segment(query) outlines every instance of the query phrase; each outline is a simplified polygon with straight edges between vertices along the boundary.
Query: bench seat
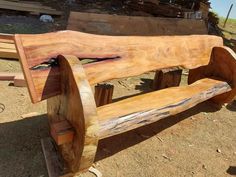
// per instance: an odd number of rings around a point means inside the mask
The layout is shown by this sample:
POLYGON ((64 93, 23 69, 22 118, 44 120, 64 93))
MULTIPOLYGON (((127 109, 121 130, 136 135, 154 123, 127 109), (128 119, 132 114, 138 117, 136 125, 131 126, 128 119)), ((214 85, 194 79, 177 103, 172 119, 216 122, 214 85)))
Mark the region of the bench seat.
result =
POLYGON ((99 123, 100 127, 99 134, 99 138, 101 139, 131 130, 135 128, 155 122, 163 118, 179 113, 188 109, 198 104, 215 96, 232 90, 230 86, 227 82, 206 78, 198 81, 190 85, 185 86, 168 88, 162 90, 144 94, 126 99, 117 102, 102 106, 97 108, 99 123))

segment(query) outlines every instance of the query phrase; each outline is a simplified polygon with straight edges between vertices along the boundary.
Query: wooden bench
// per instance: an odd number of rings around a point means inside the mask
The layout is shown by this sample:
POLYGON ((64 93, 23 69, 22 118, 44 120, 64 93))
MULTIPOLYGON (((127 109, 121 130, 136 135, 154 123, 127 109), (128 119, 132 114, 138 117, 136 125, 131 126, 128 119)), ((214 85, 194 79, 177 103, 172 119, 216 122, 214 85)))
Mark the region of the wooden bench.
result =
POLYGON ((57 143, 63 158, 68 168, 71 175, 85 171, 93 164, 98 142, 101 139, 116 135, 154 122, 164 118, 184 111, 206 100, 210 99, 218 104, 222 104, 230 102, 234 97, 236 93, 236 55, 232 50, 224 46, 222 38, 214 36, 205 35, 175 36, 163 36, 159 37, 153 36, 115 36, 95 35, 71 31, 59 31, 61 32, 33 35, 15 35, 15 40, 21 63, 28 86, 29 91, 33 104, 47 99, 48 116, 51 129, 52 136, 57 143), (126 77, 136 76, 146 72, 163 69, 172 67, 180 67, 190 70, 188 79, 189 85, 164 89, 129 98, 99 107, 96 107, 95 101, 91 86, 108 80, 126 77), (97 60, 96 62, 82 65, 79 59, 84 59, 86 58, 97 60))

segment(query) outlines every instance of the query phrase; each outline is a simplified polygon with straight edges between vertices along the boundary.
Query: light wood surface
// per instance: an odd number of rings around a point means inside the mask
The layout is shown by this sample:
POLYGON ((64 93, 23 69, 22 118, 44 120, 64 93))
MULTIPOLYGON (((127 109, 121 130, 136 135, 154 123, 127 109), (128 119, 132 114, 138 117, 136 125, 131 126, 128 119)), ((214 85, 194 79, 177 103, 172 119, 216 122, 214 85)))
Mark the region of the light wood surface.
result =
POLYGON ((63 164, 63 160, 58 152, 54 142, 51 137, 49 137, 41 139, 41 143, 44 156, 47 168, 48 174, 49 177, 61 177, 64 173, 63 164))
POLYGON ((14 86, 19 87, 27 87, 27 84, 25 79, 22 73, 19 74, 14 77, 14 86))
POLYGON ((232 89, 232 91, 215 97, 212 101, 219 104, 222 104, 231 102, 234 98, 236 94, 236 55, 233 50, 227 47, 214 47, 212 51, 211 59, 208 65, 207 66, 203 66, 196 69, 190 70, 189 75, 188 81, 189 83, 190 84, 200 79, 208 77, 214 77, 222 80, 227 82, 231 85, 232 89))
POLYGON ((18 76, 23 77, 23 73, 16 73, 4 72, 0 72, 0 80, 5 81, 13 81, 16 76, 18 76))
POLYGON ((64 159, 70 171, 75 172, 81 172, 89 168, 92 164, 94 160, 95 154, 97 149, 98 135, 98 131, 99 127, 98 124, 96 107, 94 97, 91 89, 82 66, 77 58, 73 56, 59 56, 61 77, 61 94, 55 97, 48 99, 48 115, 50 124, 52 124, 61 121, 65 118, 73 127, 75 131, 73 142, 64 144, 60 146, 61 152, 64 159))
POLYGON ((50 125, 50 133, 56 144, 59 145, 65 144, 73 141, 74 137, 74 133, 75 135, 73 128, 67 120, 66 119, 61 121, 55 122, 51 122, 50 125))
POLYGON ((20 58, 19 57, 17 53, 14 41, 14 35, 4 34, 0 33, 0 58, 16 59, 20 58))
POLYGON ((112 98, 114 87, 113 85, 109 84, 99 84, 95 86, 95 93, 94 95, 97 107, 102 106, 107 104, 112 103, 112 98))
POLYGON ((226 82, 210 79, 206 78, 198 81, 193 84, 188 86, 176 87, 169 88, 145 94, 138 96, 133 97, 117 102, 103 106, 97 108, 100 128, 99 133, 99 139, 101 139, 128 131, 157 121, 164 118, 184 111, 204 101, 226 92, 231 91, 230 85, 226 82))
MULTIPOLYGON (((98 115, 99 129, 99 139, 101 139, 116 135, 157 121, 166 117, 177 114, 191 108, 201 102, 205 101, 214 97, 225 93, 231 91, 231 86, 226 82, 221 81, 212 79, 204 78, 206 79, 199 80, 191 85, 187 86, 174 87, 161 90, 137 96, 113 103, 102 106, 97 108, 98 115)), ((61 125, 60 129, 71 130, 71 127, 61 125)), ((70 131, 67 137, 66 142, 72 141, 71 137, 69 134, 74 132, 70 131)))
POLYGON ((87 75, 87 78, 91 85, 104 81, 124 77, 136 76, 148 71, 157 70, 170 67, 181 67, 191 69, 208 64, 210 59, 211 51, 214 46, 223 46, 222 38, 214 36, 203 35, 181 36, 163 36, 159 37, 155 36, 109 36, 95 35, 78 32, 68 31, 61 31, 61 32, 33 35, 16 35, 15 38, 17 49, 21 59, 22 67, 24 71, 26 80, 27 80, 31 97, 34 103, 56 95, 60 94, 59 79, 59 71, 57 67, 50 68, 42 70, 32 70, 31 68, 49 60, 51 58, 56 57, 60 54, 67 54, 74 55, 80 58, 97 58, 95 59, 114 58, 98 62, 85 65, 84 68, 87 75))

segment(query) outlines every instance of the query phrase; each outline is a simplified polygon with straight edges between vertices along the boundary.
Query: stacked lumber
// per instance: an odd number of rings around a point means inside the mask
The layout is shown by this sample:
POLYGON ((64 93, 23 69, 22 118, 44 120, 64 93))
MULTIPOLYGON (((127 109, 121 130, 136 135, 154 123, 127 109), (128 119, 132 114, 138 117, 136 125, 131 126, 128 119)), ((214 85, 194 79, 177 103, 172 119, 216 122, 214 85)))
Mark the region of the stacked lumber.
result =
POLYGON ((11 35, 0 34, 0 58, 7 58, 18 59, 18 55, 16 50, 15 45, 13 38, 13 36, 11 35))
POLYGON ((107 104, 112 103, 112 98, 114 87, 113 85, 107 84, 99 84, 95 86, 95 99, 97 107, 102 106, 107 104))
POLYGON ((208 19, 208 15, 210 7, 210 5, 202 2, 200 2, 200 8, 199 9, 202 13, 203 20, 204 19, 208 19))
POLYGON ((141 4, 134 1, 128 1, 126 2, 128 6, 128 7, 134 10, 146 12, 156 16, 170 17, 173 18, 179 17, 183 17, 184 15, 182 8, 179 6, 171 4, 161 4, 161 3, 157 5, 157 4, 150 3, 148 2, 144 2, 141 4))
POLYGON ((0 0, 0 9, 13 10, 18 11, 29 12, 33 14, 40 14, 57 15, 62 15, 62 12, 47 6, 42 5, 41 3, 37 3, 21 2, 15 2, 4 0, 0 0))
POLYGON ((149 14, 155 16, 165 17, 174 18, 186 18, 190 19, 193 18, 200 19, 202 18, 207 20, 210 6, 210 3, 207 1, 196 0, 196 1, 181 0, 177 0, 173 2, 172 1, 146 0, 125 0, 123 3, 127 5, 128 9, 131 9, 137 11, 141 11, 149 14), (197 11, 201 11, 201 13, 197 13, 197 11))

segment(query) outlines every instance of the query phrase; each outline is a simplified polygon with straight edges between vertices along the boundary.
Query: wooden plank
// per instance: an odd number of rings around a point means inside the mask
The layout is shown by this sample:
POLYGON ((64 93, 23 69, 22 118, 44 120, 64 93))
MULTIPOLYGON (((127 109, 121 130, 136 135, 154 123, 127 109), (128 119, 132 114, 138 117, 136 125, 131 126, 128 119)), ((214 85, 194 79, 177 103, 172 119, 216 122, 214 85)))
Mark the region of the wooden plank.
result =
POLYGON ((95 34, 108 35, 143 35, 147 36, 158 35, 180 35, 201 34, 207 34, 207 28, 204 21, 191 19, 162 18, 155 17, 151 17, 125 16, 117 15, 99 14, 91 13, 71 12, 68 20, 68 24, 67 29, 77 31, 95 34))
POLYGON ((24 78, 23 73, 14 73, 4 72, 0 72, 0 80, 3 81, 14 81, 14 86, 19 87, 25 87, 27 86, 26 81, 24 78))
POLYGON ((56 9, 51 9, 53 8, 47 6, 43 6, 41 3, 39 4, 36 2, 28 2, 26 1, 22 2, 24 1, 17 2, 13 2, 4 0, 0 0, 0 5, 6 5, 16 7, 22 7, 35 9, 33 8, 47 10, 54 10, 56 9), (36 3, 38 4, 35 4, 36 3))
POLYGON ((1 38, 0 36, 0 41, 1 43, 5 43, 14 44, 14 40, 10 39, 1 38))
POLYGON ((97 148, 98 138, 98 122, 97 117, 96 106, 93 94, 89 84, 86 79, 86 75, 80 62, 76 57, 72 56, 60 56, 61 76, 61 95, 48 99, 47 110, 50 124, 60 121, 61 118, 65 118, 73 127, 75 131, 75 137, 71 143, 64 144, 60 147, 63 157, 68 165, 69 170, 75 173, 79 171, 80 172, 89 168, 92 164, 94 160, 97 148))
MULTIPOLYGON (((212 98, 218 95, 231 91, 232 88, 230 86, 227 82, 211 79, 206 78, 198 81, 191 85, 165 89, 137 96, 130 98, 117 102, 103 106, 97 108, 99 125, 99 139, 108 138, 106 137, 112 136, 152 123, 169 116, 177 114, 186 110, 202 102, 212 98), (159 99, 152 99, 157 98, 159 99)), ((70 137, 66 140, 68 142, 72 141, 70 137)), ((67 125, 61 129, 67 129, 68 127, 67 125)))
POLYGON ((20 58, 19 57, 17 52, 16 49, 8 49, 0 48, 0 58, 16 59, 20 58))
POLYGON ((0 58, 16 59, 20 58, 19 57, 16 51, 14 50, 4 49, 0 49, 0 58))
POLYGON ((27 87, 27 84, 25 79, 23 75, 24 74, 19 74, 15 76, 14 79, 14 86, 19 87, 27 87))
POLYGON ((189 86, 185 86, 165 89, 158 91, 153 92, 130 98, 117 102, 103 106, 97 108, 100 128, 99 133, 99 139, 101 139, 128 131, 157 121, 164 118, 184 111, 196 105, 217 95, 224 93, 229 92, 231 89, 230 85, 226 82, 210 79, 202 79, 189 86))
POLYGON ((67 120, 61 120, 63 121, 55 122, 51 123, 50 125, 51 135, 58 146, 59 145, 60 145, 68 143, 73 141, 74 136, 74 132, 73 128, 67 120))
POLYGON ((60 93, 59 85, 60 81, 59 73, 57 67, 52 67, 42 70, 32 70, 31 68, 61 54, 67 54, 74 55, 80 58, 93 58, 102 59, 106 58, 107 60, 84 65, 85 71, 90 84, 95 84, 100 82, 117 78, 127 77, 139 75, 145 72, 171 67, 176 67, 180 66, 184 68, 191 69, 208 64, 210 59, 211 51, 214 46, 223 46, 222 38, 214 36, 206 35, 176 36, 113 36, 95 35, 78 32, 68 31, 62 31, 60 32, 34 35, 15 35, 17 50, 20 56, 23 70, 29 87, 31 98, 34 103, 43 100, 60 93))
POLYGON ((10 34, 2 33, 0 33, 0 39, 3 39, 12 41, 14 44, 14 35, 10 34))
POLYGON ((0 42, 0 49, 10 49, 15 50, 16 53, 15 43, 14 45, 14 43, 8 43, 0 42))
POLYGON ((4 1, 0 1, 0 9, 4 9, 20 11, 33 12, 38 12, 43 14, 58 15, 62 15, 62 12, 60 11, 58 11, 54 9, 49 9, 41 6, 37 6, 32 4, 28 4, 13 2, 4 1))
POLYGON ((23 76, 23 74, 21 73, 14 73, 4 72, 0 72, 0 80, 3 81, 13 81, 16 76, 23 76))
POLYGON ((20 58, 19 57, 17 53, 14 41, 14 37, 13 35, 0 33, 0 58, 16 59, 20 58))
POLYGON ((62 175, 63 175, 64 171, 63 166, 63 161, 56 147, 56 146, 51 138, 47 137, 48 138, 41 139, 42 151, 43 149, 44 156, 46 163, 47 168, 49 177, 58 177, 62 175))

